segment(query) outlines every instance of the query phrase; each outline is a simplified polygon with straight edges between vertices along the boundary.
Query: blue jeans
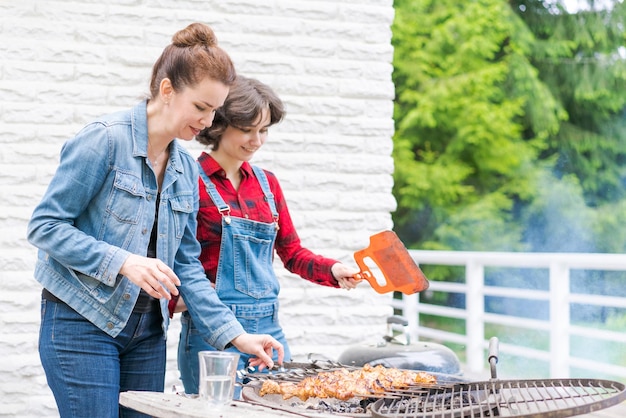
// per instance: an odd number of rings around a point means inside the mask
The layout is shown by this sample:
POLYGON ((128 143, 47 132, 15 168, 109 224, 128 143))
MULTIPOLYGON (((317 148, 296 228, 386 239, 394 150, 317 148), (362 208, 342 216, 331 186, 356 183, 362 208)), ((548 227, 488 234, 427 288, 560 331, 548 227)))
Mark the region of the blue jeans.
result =
MULTIPOLYGON (((207 343, 194 325, 188 312, 183 312, 181 319, 181 331, 178 352, 178 365, 184 387, 187 394, 197 394, 199 381, 199 363, 198 352, 206 350, 211 351, 217 350, 207 343)), ((270 312, 259 311, 252 307, 252 311, 247 318, 240 316, 241 312, 235 311, 236 316, 246 331, 252 334, 265 333, 271 335, 284 346, 284 361, 290 361, 291 355, 288 344, 277 318, 277 313, 275 309, 270 312)), ((245 369, 248 365, 251 355, 241 352, 233 346, 223 351, 232 351, 240 354, 238 370, 245 369)), ((235 387, 234 399, 240 399, 241 387, 235 387)), ((273 361, 277 362, 278 356, 274 351, 273 361)))
POLYGON ((148 416, 119 405, 119 395, 121 391, 138 390, 162 392, 164 387, 166 347, 160 311, 141 314, 133 313, 123 331, 115 338, 108 335, 65 304, 43 299, 41 305, 41 323, 39 345, 39 353, 49 386, 53 392, 61 418, 87 418, 144 417, 148 416))

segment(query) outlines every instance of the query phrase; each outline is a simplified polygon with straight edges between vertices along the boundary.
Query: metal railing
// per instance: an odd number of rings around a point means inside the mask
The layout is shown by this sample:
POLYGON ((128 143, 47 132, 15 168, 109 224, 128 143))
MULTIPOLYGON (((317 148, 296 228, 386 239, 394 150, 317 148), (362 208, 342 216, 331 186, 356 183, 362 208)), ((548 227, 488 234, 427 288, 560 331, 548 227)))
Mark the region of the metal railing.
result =
POLYGON ((611 364, 603 361, 601 357, 594 360, 572 356, 569 342, 577 337, 592 338, 606 344, 622 347, 621 356, 626 357, 626 329, 621 332, 571 324, 571 304, 579 304, 626 309, 626 297, 572 292, 570 288, 570 274, 572 270, 626 271, 626 255, 617 254, 561 253, 518 253, 409 250, 410 254, 422 268, 426 265, 460 266, 465 268, 465 283, 456 283, 431 280, 428 292, 441 292, 460 293, 465 295, 465 308, 444 306, 420 302, 420 294, 402 295, 400 299, 394 299, 393 305, 409 322, 409 329, 413 338, 426 338, 444 343, 456 343, 465 347, 466 365, 468 371, 478 373, 484 370, 489 336, 485 336, 485 324, 491 324, 542 331, 549 334, 549 350, 544 350, 517 345, 500 343, 500 352, 526 358, 548 361, 550 377, 569 377, 572 368, 601 372, 626 379, 626 361, 619 364, 611 364), (549 281, 543 290, 526 289, 489 285, 485 285, 485 268, 501 268, 548 269, 549 281), (490 296, 543 301, 549 304, 549 320, 533 319, 505 314, 485 312, 485 298, 490 296), (419 318, 421 314, 465 320, 465 335, 420 325, 419 318))

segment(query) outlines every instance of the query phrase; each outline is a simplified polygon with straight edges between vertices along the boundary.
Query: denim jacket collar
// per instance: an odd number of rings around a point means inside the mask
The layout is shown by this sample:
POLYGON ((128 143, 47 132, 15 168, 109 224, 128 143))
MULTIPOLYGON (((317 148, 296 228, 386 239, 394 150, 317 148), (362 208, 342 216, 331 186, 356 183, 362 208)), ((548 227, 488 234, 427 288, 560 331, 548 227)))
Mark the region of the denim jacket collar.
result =
MULTIPOLYGON (((137 104, 131 111, 132 143, 133 156, 138 156, 148 158, 148 146, 147 109, 148 99, 146 99, 137 104)), ((184 175, 184 170, 183 166, 180 162, 181 158, 180 154, 181 150, 181 144, 177 141, 173 140, 170 144, 170 153, 168 165, 170 167, 179 173, 184 175)))

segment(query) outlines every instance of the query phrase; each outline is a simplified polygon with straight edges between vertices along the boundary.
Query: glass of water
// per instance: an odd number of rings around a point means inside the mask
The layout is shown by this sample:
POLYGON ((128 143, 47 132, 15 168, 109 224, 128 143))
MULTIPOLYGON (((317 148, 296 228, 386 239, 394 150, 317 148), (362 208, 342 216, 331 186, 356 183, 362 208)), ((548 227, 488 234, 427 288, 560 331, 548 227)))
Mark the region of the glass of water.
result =
POLYGON ((209 410, 218 410, 229 404, 233 398, 234 390, 234 386, 239 358, 239 354, 230 352, 212 351, 199 351, 199 397, 209 410))

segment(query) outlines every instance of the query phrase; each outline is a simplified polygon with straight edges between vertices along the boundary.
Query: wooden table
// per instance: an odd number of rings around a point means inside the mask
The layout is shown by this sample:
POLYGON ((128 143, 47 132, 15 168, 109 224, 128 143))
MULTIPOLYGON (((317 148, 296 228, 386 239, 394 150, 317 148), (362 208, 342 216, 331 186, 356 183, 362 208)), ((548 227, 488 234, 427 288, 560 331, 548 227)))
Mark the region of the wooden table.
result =
MULTIPOLYGON (((174 393, 146 392, 131 392, 120 393, 120 404, 146 414, 159 418, 239 418, 243 417, 252 418, 270 418, 277 417, 296 418, 300 417, 317 418, 337 418, 338 415, 325 414, 315 411, 310 414, 293 412, 243 401, 234 401, 227 407, 218 413, 211 414, 203 410, 201 401, 196 398, 190 398, 174 393)), ((615 406, 579 416, 586 418, 626 418, 626 401, 615 406)))
POLYGON ((305 417, 328 418, 337 418, 337 415, 332 415, 315 412, 310 415, 290 412, 245 401, 232 401, 230 405, 218 412, 211 413, 203 409, 203 403, 197 398, 191 398, 173 393, 128 391, 120 393, 120 404, 124 406, 158 418, 239 418, 243 417, 256 418, 288 417, 292 418, 305 417))

